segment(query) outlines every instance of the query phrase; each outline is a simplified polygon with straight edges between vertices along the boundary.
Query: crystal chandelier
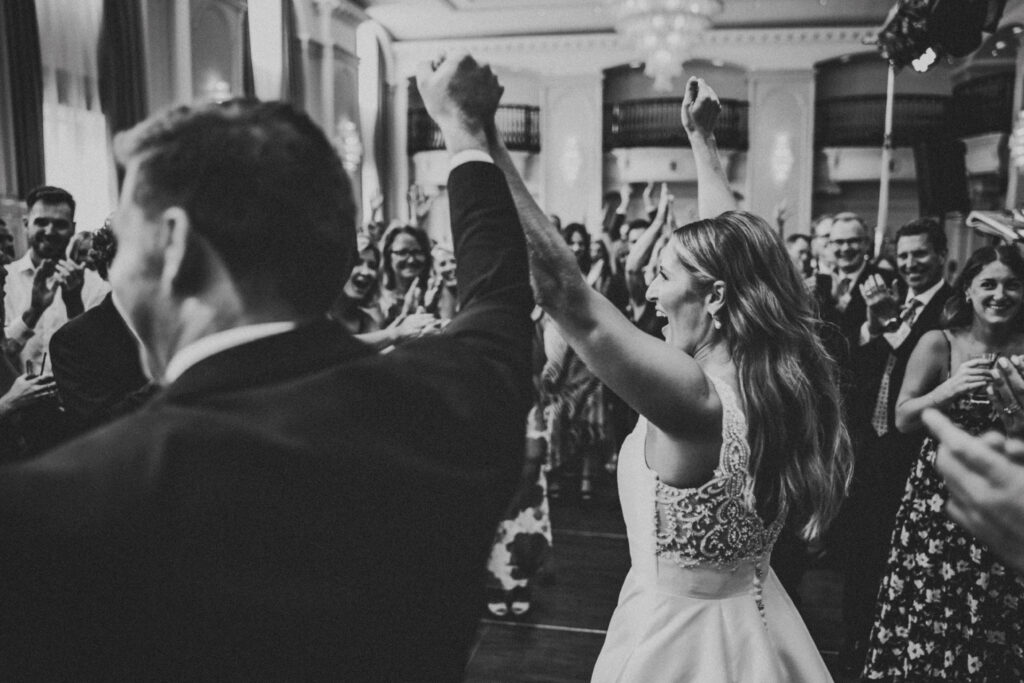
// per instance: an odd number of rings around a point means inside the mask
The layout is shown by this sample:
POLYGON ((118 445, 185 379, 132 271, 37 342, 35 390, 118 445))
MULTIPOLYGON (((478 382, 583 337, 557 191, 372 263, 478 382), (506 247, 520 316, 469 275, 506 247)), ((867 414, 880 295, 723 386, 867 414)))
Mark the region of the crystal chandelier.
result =
POLYGON ((682 74, 682 64, 689 56, 690 49, 708 28, 712 18, 723 10, 723 0, 606 0, 615 18, 615 30, 632 43, 639 56, 645 60, 645 74, 654 79, 654 89, 668 91, 672 89, 672 79, 682 74))

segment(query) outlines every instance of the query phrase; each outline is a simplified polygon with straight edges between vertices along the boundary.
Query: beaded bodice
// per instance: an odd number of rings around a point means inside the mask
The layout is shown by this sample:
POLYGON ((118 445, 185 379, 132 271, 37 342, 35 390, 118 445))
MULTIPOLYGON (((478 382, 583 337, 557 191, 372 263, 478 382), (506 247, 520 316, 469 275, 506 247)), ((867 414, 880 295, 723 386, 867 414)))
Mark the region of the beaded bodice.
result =
POLYGON ((722 426, 722 446, 719 463, 712 479, 700 487, 679 489, 657 481, 655 485, 655 520, 656 552, 658 556, 669 558, 682 567, 710 567, 733 570, 741 563, 749 561, 758 562, 770 553, 784 522, 786 511, 781 511, 776 520, 766 526, 756 512, 753 493, 753 480, 748 470, 750 454, 746 419, 740 408, 737 395, 728 383, 709 375, 718 393, 723 407, 722 426))

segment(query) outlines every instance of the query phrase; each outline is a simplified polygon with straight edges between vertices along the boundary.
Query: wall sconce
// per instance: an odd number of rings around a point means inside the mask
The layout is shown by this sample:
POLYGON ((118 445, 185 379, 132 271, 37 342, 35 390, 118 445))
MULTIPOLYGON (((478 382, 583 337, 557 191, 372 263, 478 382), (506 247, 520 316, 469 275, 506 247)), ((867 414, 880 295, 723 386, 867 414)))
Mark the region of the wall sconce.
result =
POLYGON ((345 169, 350 173, 355 173, 359 168, 363 154, 363 148, 357 126, 351 119, 342 116, 337 123, 334 143, 345 169))

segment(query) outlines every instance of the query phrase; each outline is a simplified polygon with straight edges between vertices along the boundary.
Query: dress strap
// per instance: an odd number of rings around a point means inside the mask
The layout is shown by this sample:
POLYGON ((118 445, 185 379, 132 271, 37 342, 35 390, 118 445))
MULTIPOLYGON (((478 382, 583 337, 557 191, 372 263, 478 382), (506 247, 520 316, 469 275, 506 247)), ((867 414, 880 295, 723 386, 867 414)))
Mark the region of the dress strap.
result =
POLYGON ((947 330, 943 328, 942 333, 947 345, 947 373, 946 377, 947 379, 952 376, 953 364, 952 366, 953 357, 953 351, 951 333, 947 330))
POLYGON ((749 447, 746 440, 747 432, 747 425, 745 416, 740 408, 738 396, 732 386, 722 378, 707 374, 718 394, 723 407, 722 422, 722 449, 719 465, 722 471, 730 475, 741 474, 745 476, 749 474, 749 447))

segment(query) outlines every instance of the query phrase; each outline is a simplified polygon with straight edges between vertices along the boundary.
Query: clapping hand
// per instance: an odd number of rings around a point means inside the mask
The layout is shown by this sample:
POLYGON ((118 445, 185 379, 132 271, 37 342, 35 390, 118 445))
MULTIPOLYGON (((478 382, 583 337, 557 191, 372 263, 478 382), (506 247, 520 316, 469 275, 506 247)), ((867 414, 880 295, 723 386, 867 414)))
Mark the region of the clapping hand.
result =
POLYGON ((417 71, 417 85, 427 111, 442 130, 449 152, 454 153, 463 149, 480 148, 487 150, 489 141, 496 138, 494 116, 504 90, 488 65, 480 65, 469 53, 457 52, 420 65, 417 71))
POLYGON ((897 299, 898 295, 894 288, 889 288, 879 275, 870 275, 860 286, 860 292, 867 306, 867 320, 871 334, 878 334, 884 331, 890 331, 899 325, 899 313, 900 309, 897 299))
POLYGON ((681 110, 681 118, 683 126, 688 134, 696 134, 706 137, 713 135, 721 107, 718 97, 712 88, 701 78, 691 77, 687 83, 681 110))
POLYGON ((408 208, 410 219, 418 224, 429 212, 435 197, 426 194, 418 184, 412 184, 407 192, 408 208))
POLYGON ((667 183, 662 183, 661 186, 654 222, 658 222, 664 224, 669 206, 674 199, 668 191, 667 183))
POLYGON ((69 259, 62 259, 56 263, 55 268, 56 277, 54 282, 59 285, 62 291, 62 295, 66 298, 70 296, 80 296, 84 283, 84 276, 85 266, 77 263, 69 259))
MULTIPOLYGON (((648 182, 645 187, 642 194, 644 205, 645 217, 649 217, 652 211, 654 211, 658 208, 653 201, 653 192, 655 184, 654 182, 648 182)), ((666 191, 666 184, 662 182, 661 194, 664 195, 666 191)))
POLYGON ((396 344, 413 338, 432 335, 440 332, 444 325, 443 321, 428 313, 420 312, 398 318, 391 326, 396 334, 396 344))
POLYGON ((50 280, 56 271, 56 262, 48 259, 42 261, 34 274, 29 307, 25 312, 24 318, 26 324, 30 327, 34 327, 40 316, 53 302, 57 288, 57 282, 50 280))

